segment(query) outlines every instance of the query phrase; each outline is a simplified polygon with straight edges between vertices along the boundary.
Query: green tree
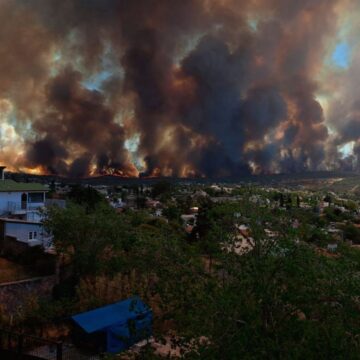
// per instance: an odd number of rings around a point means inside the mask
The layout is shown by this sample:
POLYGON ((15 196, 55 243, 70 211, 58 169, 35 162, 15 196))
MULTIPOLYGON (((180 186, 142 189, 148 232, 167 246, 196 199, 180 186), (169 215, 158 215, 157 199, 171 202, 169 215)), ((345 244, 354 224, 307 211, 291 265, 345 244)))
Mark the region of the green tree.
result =
POLYGON ((69 258, 79 277, 122 274, 129 294, 138 294, 152 306, 154 313, 154 332, 156 337, 174 334, 173 342, 191 350, 182 355, 185 359, 357 359, 359 352, 359 331, 360 255, 346 246, 340 246, 337 257, 327 257, 319 254, 315 245, 295 241, 297 233, 290 225, 292 213, 282 211, 274 212, 266 208, 258 208, 245 200, 236 204, 214 204, 200 210, 199 241, 192 243, 186 242, 180 230, 160 219, 151 219, 144 213, 129 212, 120 217, 108 207, 97 207, 90 213, 75 204, 64 210, 54 209, 45 223, 54 232, 57 250, 69 258), (236 226, 246 219, 253 245, 246 254, 240 256, 231 251, 224 251, 222 244, 233 241, 236 226), (206 265, 207 255, 214 259, 211 272, 206 265), (276 233, 276 237, 267 236, 266 228, 276 233))
POLYGON ((359 293, 360 287, 359 277, 354 275, 360 271, 360 258, 347 248, 342 251, 340 258, 328 258, 318 254, 315 247, 293 241, 295 233, 288 225, 290 220, 286 216, 274 219, 267 210, 244 206, 254 242, 254 249, 242 257, 230 252, 218 252, 216 266, 217 271, 205 272, 199 267, 191 267, 191 279, 186 277, 186 270, 190 268, 189 261, 194 261, 199 256, 184 253, 178 246, 176 257, 185 261, 175 261, 177 266, 172 266, 169 258, 174 259, 174 244, 165 252, 160 252, 156 262, 159 267, 158 275, 162 301, 166 302, 167 318, 174 319, 178 337, 174 339, 175 343, 187 344, 196 349, 185 354, 183 358, 196 359, 286 359, 321 358, 357 359, 359 348, 359 330, 358 323, 360 319, 358 298, 354 295, 359 293), (279 234, 276 239, 265 238, 264 226, 269 226, 279 234), (207 339, 205 343, 200 341, 195 345, 201 336, 207 339), (169 281, 176 274, 177 282, 169 281), (165 264, 166 269, 160 269, 165 264))
POLYGON ((167 181, 162 181, 155 183, 152 187, 152 197, 155 198, 159 197, 160 196, 167 196, 172 191, 173 187, 171 183, 167 181))
POLYGON ((170 205, 164 209, 163 210, 163 214, 169 221, 173 221, 178 222, 180 221, 181 212, 179 208, 176 204, 172 204, 170 205))
POLYGON ((45 228, 54 235, 54 243, 58 255, 66 259, 73 269, 72 274, 78 280, 82 277, 88 275, 96 275, 105 269, 108 261, 112 256, 116 256, 116 250, 120 249, 126 243, 132 238, 130 229, 130 225, 125 223, 112 208, 105 204, 100 204, 89 213, 86 208, 76 204, 69 204, 66 209, 61 209, 57 207, 50 208, 46 216, 44 223, 45 228))
POLYGON ((78 185, 74 185, 71 189, 67 196, 69 200, 75 203, 84 207, 87 212, 93 211, 96 207, 100 203, 105 201, 104 197, 95 189, 89 186, 85 187, 78 185))
POLYGON ((356 244, 360 244, 360 229, 352 224, 348 224, 343 227, 344 235, 345 239, 351 240, 352 241, 356 244))

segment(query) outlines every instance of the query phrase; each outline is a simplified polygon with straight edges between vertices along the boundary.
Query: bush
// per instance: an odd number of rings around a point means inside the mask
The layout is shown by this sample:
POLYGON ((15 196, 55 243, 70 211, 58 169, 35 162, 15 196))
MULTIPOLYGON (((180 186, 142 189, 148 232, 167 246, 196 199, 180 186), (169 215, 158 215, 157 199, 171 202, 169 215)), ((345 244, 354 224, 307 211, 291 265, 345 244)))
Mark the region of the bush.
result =
POLYGON ((351 224, 348 224, 350 225, 346 225, 343 229, 344 231, 344 235, 346 239, 353 241, 353 243, 358 244, 360 244, 360 229, 355 226, 351 224))

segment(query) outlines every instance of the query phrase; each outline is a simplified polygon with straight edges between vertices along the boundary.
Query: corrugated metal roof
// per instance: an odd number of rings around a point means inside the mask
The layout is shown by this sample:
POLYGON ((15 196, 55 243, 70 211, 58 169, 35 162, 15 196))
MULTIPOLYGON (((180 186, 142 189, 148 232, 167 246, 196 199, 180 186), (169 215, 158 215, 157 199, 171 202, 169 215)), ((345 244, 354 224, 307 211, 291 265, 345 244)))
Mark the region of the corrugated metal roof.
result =
POLYGON ((8 179, 4 180, 0 180, 0 192, 7 192, 28 191, 48 191, 48 190, 44 185, 37 183, 28 183, 16 182, 12 180, 8 179))
POLYGON ((112 326, 124 323, 129 319, 134 319, 137 315, 146 313, 151 311, 146 304, 142 302, 140 298, 134 297, 129 299, 109 305, 72 316, 72 319, 84 330, 88 333, 92 333, 112 326))

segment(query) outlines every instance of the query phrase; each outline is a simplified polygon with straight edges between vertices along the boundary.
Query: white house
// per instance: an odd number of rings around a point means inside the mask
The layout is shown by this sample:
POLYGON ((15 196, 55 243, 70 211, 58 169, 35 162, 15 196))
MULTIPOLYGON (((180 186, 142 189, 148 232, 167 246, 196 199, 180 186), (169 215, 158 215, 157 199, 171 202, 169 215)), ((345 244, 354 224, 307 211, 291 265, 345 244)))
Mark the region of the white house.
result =
POLYGON ((4 178, 4 171, 5 167, 0 167, 0 216, 9 216, 31 221, 39 221, 40 217, 39 210, 45 206, 45 195, 48 190, 46 187, 41 184, 35 183, 22 183, 7 179, 4 178))
POLYGON ((45 232, 41 223, 9 218, 0 218, 1 227, 4 235, 4 238, 9 237, 13 238, 20 242, 25 243, 30 247, 39 245, 47 248, 52 245, 52 237, 45 232))
POLYGON ((0 217, 2 233, 0 236, 4 239, 8 236, 15 238, 19 241, 26 242, 29 246, 40 245, 45 245, 45 237, 48 242, 50 237, 45 236, 41 222, 42 218, 40 210, 44 208, 45 204, 47 188, 41 184, 35 183, 22 183, 4 178, 4 171, 5 167, 1 166, 0 169, 0 217))

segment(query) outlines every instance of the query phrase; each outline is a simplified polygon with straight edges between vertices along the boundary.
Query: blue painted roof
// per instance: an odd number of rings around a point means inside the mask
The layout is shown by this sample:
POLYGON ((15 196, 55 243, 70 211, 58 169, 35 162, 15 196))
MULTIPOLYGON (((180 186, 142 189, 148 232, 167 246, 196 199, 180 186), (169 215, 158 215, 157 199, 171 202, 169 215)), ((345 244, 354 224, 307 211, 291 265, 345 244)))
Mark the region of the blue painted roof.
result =
POLYGON ((92 333, 112 326, 112 325, 124 323, 129 319, 135 318, 136 316, 150 311, 147 305, 141 301, 141 299, 137 297, 133 297, 126 300, 109 305, 72 316, 72 319, 82 328, 88 333, 92 333))

